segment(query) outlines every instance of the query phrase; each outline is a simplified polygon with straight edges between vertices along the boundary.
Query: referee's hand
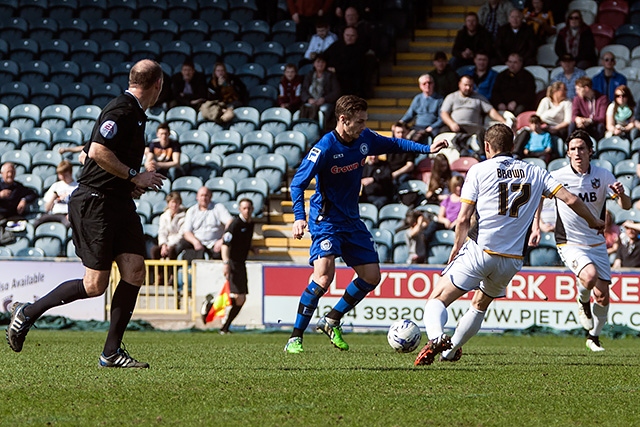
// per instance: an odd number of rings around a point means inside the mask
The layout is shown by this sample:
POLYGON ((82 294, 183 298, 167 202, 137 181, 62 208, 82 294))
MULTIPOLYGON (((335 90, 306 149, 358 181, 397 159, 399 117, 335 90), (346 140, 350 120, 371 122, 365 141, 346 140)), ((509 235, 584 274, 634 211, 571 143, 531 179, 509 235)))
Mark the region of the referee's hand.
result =
POLYGON ((159 173, 151 171, 146 171, 138 174, 131 180, 138 187, 149 190, 157 191, 161 189, 163 185, 163 180, 167 178, 159 173))

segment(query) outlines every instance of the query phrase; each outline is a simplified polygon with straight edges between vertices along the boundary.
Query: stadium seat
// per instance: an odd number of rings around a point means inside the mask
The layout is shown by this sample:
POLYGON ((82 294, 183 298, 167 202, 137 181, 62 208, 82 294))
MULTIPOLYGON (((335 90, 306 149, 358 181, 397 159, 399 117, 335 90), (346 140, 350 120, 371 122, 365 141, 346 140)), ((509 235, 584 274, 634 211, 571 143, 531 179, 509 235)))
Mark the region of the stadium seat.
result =
POLYGON ((378 209, 374 204, 361 202, 359 205, 359 211, 360 217, 370 231, 374 229, 378 222, 378 209))
POLYGON ((84 145, 85 142, 83 133, 78 129, 68 127, 57 131, 53 133, 52 148, 53 150, 57 150, 58 148, 63 147, 77 146, 84 145))
POLYGON ((408 207, 400 203, 392 203, 384 206, 379 210, 378 215, 379 220, 378 227, 379 228, 387 229, 393 231, 404 221, 408 207))
POLYGON ((256 109, 252 107, 240 107, 233 110, 235 115, 232 121, 231 129, 236 129, 244 135, 244 133, 254 130, 259 127, 260 119, 260 112, 256 109), (239 127, 238 124, 250 124, 250 127, 245 126, 239 127))
POLYGON ((625 23, 629 14, 629 6, 626 1, 618 0, 606 0, 601 2, 598 7, 597 22, 601 24, 605 24, 613 28, 617 28, 625 23))
POLYGON ((34 231, 34 237, 49 237, 56 238, 62 242, 66 242, 68 232, 67 227, 63 224, 59 222, 44 222, 37 227, 34 231))
POLYGON ((640 25, 634 24, 625 24, 615 29, 614 43, 626 46, 630 49, 632 49, 640 44, 640 25))
MULTIPOLYGON (((0 142, 8 143, 15 149, 19 147, 21 137, 20 132, 17 128, 9 127, 2 127, 0 130, 0 142)), ((9 150, 4 150, 7 151, 9 150)))
POLYGON ((86 64, 81 64, 80 81, 86 84, 91 87, 94 87, 96 85, 104 83, 111 81, 111 70, 110 66, 106 63, 101 61, 96 61, 86 64))
POLYGON ((131 52, 131 48, 128 42, 121 40, 112 40, 101 43, 101 48, 99 54, 99 59, 107 64, 116 65, 128 60, 131 52))
POLYGON ((67 20, 72 19, 79 5, 77 0, 48 0, 48 16, 53 19, 59 20, 67 20))
POLYGON ((307 140, 305 135, 301 132, 293 130, 287 130, 276 135, 274 142, 274 152, 283 155, 287 161, 288 167, 295 168, 299 163, 306 150, 307 140))
POLYGON ((177 23, 170 19, 162 19, 160 20, 148 20, 149 24, 149 39, 158 42, 162 46, 167 44, 172 41, 177 39, 179 31, 179 27, 177 23))
POLYGON ((265 203, 269 195, 269 187, 268 183, 265 179, 258 177, 247 177, 249 178, 242 179, 237 182, 236 189, 236 201, 239 201, 243 198, 248 198, 252 200, 254 208, 253 216, 262 216, 262 211, 263 213, 265 203))
POLYGON ((554 171, 568 165, 569 161, 565 158, 559 158, 557 159, 551 160, 547 166, 547 170, 550 172, 554 171))
POLYGON ((185 60, 190 59, 192 54, 191 45, 185 41, 175 40, 167 43, 162 46, 162 50, 161 61, 171 66, 172 68, 181 67, 185 60))
POLYGON ((41 61, 44 61, 51 65, 64 61, 67 57, 69 53, 70 49, 69 43, 64 40, 56 39, 52 39, 39 42, 40 46, 40 52, 39 57, 41 61))
POLYGON ((232 153, 223 157, 223 162, 222 169, 223 167, 222 177, 233 179, 236 183, 242 179, 254 176, 254 160, 252 156, 242 153, 232 153))
POLYGON ((97 21, 104 17, 106 13, 108 7, 107 0, 79 0, 78 16, 88 22, 91 21, 97 21))
POLYGON ((244 0, 242 1, 233 1, 229 3, 229 18, 237 22, 241 25, 245 24, 253 19, 258 9, 257 8, 256 0, 244 0))
POLYGON ((207 153, 210 149, 210 137, 208 133, 195 129, 193 130, 187 130, 180 133, 178 139, 181 147, 181 151, 191 157, 197 154, 207 153))
POLYGON ((40 248, 30 247, 25 247, 15 252, 15 257, 18 258, 42 258, 46 257, 46 255, 44 251, 40 248))
POLYGON ((630 142, 626 139, 613 136, 615 137, 604 138, 597 143, 596 151, 598 158, 607 160, 614 165, 621 161, 630 157, 630 142))
POLYGON ((80 40, 84 39, 88 31, 88 23, 84 19, 78 18, 72 18, 59 21, 59 32, 58 37, 61 39, 66 41, 71 44, 74 41, 80 40))
POLYGON ((210 25, 211 33, 210 35, 211 39, 219 43, 224 46, 228 44, 233 43, 236 38, 239 37, 240 27, 236 21, 227 19, 226 20, 216 21, 210 21, 210 25))
POLYGON ((10 126, 18 129, 22 133, 36 126, 40 121, 40 108, 33 104, 19 104, 10 109, 9 121, 10 119, 10 126))
POLYGON ((39 55, 39 45, 37 41, 32 39, 17 39, 13 40, 9 39, 9 50, 10 58, 15 61, 19 63, 23 63, 29 61, 37 59, 39 55))
POLYGON ((239 67, 235 74, 240 78, 246 87, 252 87, 260 84, 265 76, 265 71, 264 66, 258 63, 246 63, 239 67))
POLYGON ((54 135, 57 130, 63 129, 70 126, 71 122, 71 110, 67 105, 57 104, 52 104, 42 108, 40 116, 40 126, 51 130, 54 135))
POLYGON ((440 265, 447 264, 449 257, 451 253, 452 245, 441 244, 437 245, 429 246, 427 256, 426 263, 429 265, 440 265))
POLYGON ((241 25, 241 28, 239 36, 242 41, 245 41, 255 46, 264 42, 269 39, 270 32, 270 28, 269 24, 265 21, 261 20, 250 20, 241 25))
POLYGON ((62 61, 64 62, 52 63, 50 70, 50 81, 60 86, 73 83, 77 80, 79 80, 80 72, 80 68, 79 64, 74 61, 62 61))
POLYGON ((248 132, 243 136, 241 148, 242 152, 250 155, 255 159, 261 155, 269 153, 273 151, 274 143, 273 135, 269 131, 256 130, 248 132))
POLYGON ((472 157, 460 157, 451 163, 451 170, 459 173, 465 175, 469 168, 474 165, 478 163, 478 160, 472 157))
POLYGON ((118 23, 114 19, 108 18, 92 20, 85 18, 89 24, 88 38, 102 44, 112 40, 117 39, 119 31, 118 23))
POLYGON ((42 196, 43 182, 42 178, 38 175, 33 174, 29 173, 22 173, 20 174, 16 174, 15 180, 19 182, 24 185, 24 186, 33 190, 40 196, 42 196))
POLYGON ((86 39, 84 40, 78 40, 71 43, 71 47, 69 57, 70 60, 76 62, 80 67, 90 65, 93 61, 97 60, 100 50, 100 46, 98 42, 94 40, 86 39))
POLYGON ((10 110, 6 105, 2 104, 0 104, 0 126, 4 126, 9 122, 9 118, 10 110))
POLYGON ((204 182, 208 181, 209 179, 214 178, 221 174, 222 168, 222 159, 219 155, 212 153, 200 153, 202 154, 197 154, 191 157, 189 171, 189 175, 199 177, 204 182))
POLYGON ((549 71, 545 67, 538 65, 529 65, 524 68, 534 76, 536 84, 536 92, 545 91, 549 83, 549 71))
POLYGON ((197 0, 181 0, 179 1, 169 1, 167 4, 167 8, 166 15, 179 24, 185 23, 197 17, 198 8, 198 4, 197 0))
POLYGON ((20 64, 20 81, 21 81, 31 87, 35 84, 43 82, 49 79, 49 73, 50 71, 49 64, 44 61, 38 60, 24 62, 20 64))
POLYGON ((634 160, 623 160, 615 164, 613 172, 616 178, 624 185, 629 188, 633 188, 637 185, 638 177, 636 172, 637 164, 634 160))
POLYGON ((557 63, 558 59, 557 55, 555 52, 555 48, 554 44, 545 44, 540 46, 539 47, 537 53, 537 61, 538 65, 546 67, 555 67, 557 63))
POLYGON ((271 33, 272 41, 279 43, 283 46, 288 46, 296 42, 296 25, 294 21, 290 20, 281 20, 275 23, 274 23, 271 29, 271 33))
POLYGON ((4 246, 0 246, 0 258, 2 258, 4 259, 13 257, 13 252, 8 248, 4 246))
POLYGON ((223 156, 239 151, 242 143, 242 136, 239 132, 232 130, 222 130, 211 135, 211 152, 218 155, 223 156))
POLYGON ((17 81, 20 74, 20 67, 17 62, 12 60, 7 59, 0 61, 0 84, 10 83, 14 81, 17 81))
POLYGON ((133 19, 136 14, 137 6, 137 2, 134 0, 109 0, 109 4, 106 10, 106 16, 116 21, 121 25, 125 22, 133 19))
POLYGON ((105 107, 107 103, 114 99, 116 97, 123 93, 123 89, 117 84, 111 83, 101 83, 93 86, 91 103, 101 108, 105 107))
POLYGON ((134 19, 130 20, 123 20, 119 21, 120 28, 119 35, 119 40, 126 42, 131 46, 144 40, 147 39, 149 30, 149 25, 146 20, 142 19, 134 19))
POLYGON ((237 69, 244 64, 250 62, 253 55, 253 45, 247 42, 241 41, 234 41, 224 45, 223 59, 226 64, 233 66, 234 70, 237 69))
POLYGON ((260 63, 265 67, 269 67, 275 64, 279 63, 283 61, 285 56, 284 53, 284 47, 280 43, 273 41, 269 41, 254 45, 255 46, 253 58, 254 62, 260 63))
POLYGON ((601 49, 600 54, 600 58, 606 52, 611 52, 615 55, 616 59, 616 64, 620 69, 625 68, 631 59, 630 48, 624 45, 620 44, 609 44, 601 49))
POLYGON ((50 130, 46 128, 34 127, 21 133, 21 142, 20 149, 21 149, 30 153, 32 157, 37 153, 50 149, 52 138, 52 134, 50 130))
POLYGON ((197 117, 198 121, 198 130, 204 131, 208 133, 209 135, 213 135, 218 132, 225 129, 221 126, 221 125, 214 122, 203 120, 202 119, 201 113, 199 112, 197 117))
POLYGON ((212 191, 212 200, 216 202, 226 202, 234 200, 235 202, 235 190, 236 184, 234 180, 230 178, 218 177, 207 180, 204 185, 212 191))
POLYGON ((279 63, 271 65, 267 68, 266 73, 265 84, 275 87, 279 87, 280 82, 284 74, 286 63, 279 63))
POLYGON ((0 159, 1 163, 10 162, 14 163, 16 166, 16 176, 24 174, 31 170, 31 158, 30 154, 21 150, 11 150, 3 153, 0 159))
POLYGON ((148 22, 160 21, 163 17, 167 9, 168 5, 167 0, 138 0, 138 4, 137 8, 138 12, 138 18, 146 20, 148 22))
POLYGON ((605 46, 612 43, 615 33, 614 27, 613 27, 608 24, 603 22, 599 22, 591 25, 590 27, 592 31, 594 38, 597 52, 599 51, 605 46))
POLYGON ((266 85, 257 85, 259 86, 254 86, 249 89, 249 105, 255 108, 261 112, 265 110, 274 106, 277 99, 278 93, 277 89, 272 86, 266 85))
POLYGON ((294 114, 294 119, 292 123, 292 130, 298 131, 304 134, 309 145, 315 144, 320 138, 321 129, 319 124, 317 120, 300 119, 296 119, 296 114, 294 114))
POLYGON ((10 82, 8 83, 4 83, 0 88, 0 102, 10 108, 12 108, 19 104, 23 104, 28 101, 29 97, 29 87, 25 84, 21 82, 10 82))
POLYGON ((29 26, 27 20, 21 17, 10 17, 7 19, 3 19, 2 24, 0 28, 0 37, 5 40, 17 40, 22 39, 28 36, 28 30, 29 26))
POLYGON ((533 164, 543 169, 547 169, 547 165, 545 161, 543 159, 535 157, 531 157, 527 158, 523 158, 522 161, 533 164))
POLYGON ((204 20, 207 22, 215 22, 222 21, 225 15, 229 8, 229 4, 227 0, 212 0, 208 1, 200 1, 198 13, 200 19, 204 20))
POLYGON ((88 104, 91 98, 91 89, 89 85, 79 82, 81 83, 73 83, 61 85, 61 90, 60 103, 68 105, 72 110, 82 105, 88 104))
POLYGON ((184 106, 178 106, 170 109, 166 114, 166 120, 169 124, 171 128, 179 134, 184 131, 196 128, 197 113, 192 107, 184 106))
POLYGON ((559 256, 556 248, 554 246, 553 248, 544 246, 540 247, 541 246, 530 249, 528 256, 529 260, 529 265, 534 267, 539 266, 562 266, 563 264, 559 256))
POLYGON ((181 41, 188 43, 192 46, 194 46, 208 39, 208 35, 210 30, 209 24, 205 21, 201 19, 193 19, 182 23, 179 27, 179 36, 181 41))
POLYGON ((272 193, 280 192, 282 181, 286 178, 287 168, 287 162, 283 155, 275 153, 267 153, 256 158, 255 163, 255 176, 263 179, 268 183, 271 194, 272 193))
POLYGON ((612 173, 613 173, 614 169, 612 164, 608 161, 603 159, 599 159, 595 158, 597 159, 591 159, 591 164, 597 166, 601 167, 607 170, 612 173))
POLYGON ((392 232, 386 229, 379 229, 373 228, 371 232, 373 239, 376 244, 376 250, 378 254, 379 260, 381 263, 385 263, 393 261, 393 236, 392 232))
POLYGON ((124 89, 128 87, 128 82, 130 70, 134 63, 135 62, 124 62, 117 64, 112 67, 112 74, 111 78, 113 83, 119 86, 124 89))
POLYGON ((52 18, 35 18, 29 21, 29 38, 35 40, 39 43, 48 40, 54 39, 58 32, 58 23, 56 19, 52 18))
POLYGON ((277 135, 282 132, 286 131, 291 125, 292 115, 288 109, 280 107, 273 107, 265 110, 261 113, 260 122, 261 129, 271 132, 273 135, 277 135))
MULTIPOLYGON (((36 174, 44 178, 51 175, 56 176, 56 169, 58 165, 62 160, 62 156, 57 151, 49 150, 43 150, 33 154, 32 159, 31 173, 36 174)), ((44 187, 45 191, 48 187, 44 187)))
POLYGON ((285 58, 284 62, 286 63, 299 64, 304 57, 305 52, 308 48, 308 42, 301 41, 285 46, 285 58))
POLYGON ((195 63, 204 64, 214 64, 221 59, 223 50, 221 44, 215 41, 206 40, 199 43, 193 46, 192 53, 193 59, 195 63))

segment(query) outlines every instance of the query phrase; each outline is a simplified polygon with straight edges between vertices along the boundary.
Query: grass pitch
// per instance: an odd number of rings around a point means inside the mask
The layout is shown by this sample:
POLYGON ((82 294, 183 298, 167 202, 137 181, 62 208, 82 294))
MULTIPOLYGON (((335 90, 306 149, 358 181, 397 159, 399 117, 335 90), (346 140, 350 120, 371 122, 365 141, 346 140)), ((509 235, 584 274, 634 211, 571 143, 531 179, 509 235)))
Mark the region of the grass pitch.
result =
POLYGON ((98 368, 98 357, 103 345, 105 332, 55 331, 31 330, 22 353, 14 354, 5 343, 0 351, 1 381, 0 425, 85 426, 411 426, 423 425, 466 426, 627 426, 640 425, 638 402, 640 395, 640 338, 603 340, 606 351, 597 355, 586 350, 583 337, 479 335, 464 347, 463 359, 456 363, 441 363, 420 367, 412 366, 417 353, 397 354, 390 349, 383 334, 345 334, 352 350, 343 353, 332 347, 323 335, 307 333, 303 355, 287 355, 282 350, 288 336, 282 333, 239 333, 223 336, 209 332, 127 332, 125 339, 132 356, 151 364, 150 370, 126 370, 98 368))

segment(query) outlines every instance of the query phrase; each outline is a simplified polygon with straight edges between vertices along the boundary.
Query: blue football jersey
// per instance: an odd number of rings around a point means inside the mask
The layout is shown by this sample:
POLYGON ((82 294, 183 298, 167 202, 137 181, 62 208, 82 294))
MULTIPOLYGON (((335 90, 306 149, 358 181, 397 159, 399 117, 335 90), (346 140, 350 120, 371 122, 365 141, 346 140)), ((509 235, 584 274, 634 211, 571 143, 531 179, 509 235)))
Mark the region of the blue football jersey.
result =
POLYGON ((295 220, 305 220, 304 192, 312 179, 316 177, 316 189, 310 200, 309 222, 334 226, 347 226, 360 219, 358 204, 363 167, 367 156, 389 153, 409 152, 430 153, 430 146, 403 139, 384 137, 366 128, 356 140, 347 143, 339 137, 336 131, 329 132, 313 146, 301 163, 291 183, 291 193, 295 220))

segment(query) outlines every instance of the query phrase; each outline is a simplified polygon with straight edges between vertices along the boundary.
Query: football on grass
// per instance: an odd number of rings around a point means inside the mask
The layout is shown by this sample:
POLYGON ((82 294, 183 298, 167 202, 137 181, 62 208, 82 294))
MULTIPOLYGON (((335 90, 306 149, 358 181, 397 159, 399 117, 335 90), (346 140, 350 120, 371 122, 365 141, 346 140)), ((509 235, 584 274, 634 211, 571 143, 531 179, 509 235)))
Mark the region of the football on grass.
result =
POLYGON ((419 346, 421 339, 421 332, 419 327, 415 323, 407 319, 394 322, 389 329, 387 336, 389 345, 397 352, 402 353, 409 353, 415 350, 419 346))

